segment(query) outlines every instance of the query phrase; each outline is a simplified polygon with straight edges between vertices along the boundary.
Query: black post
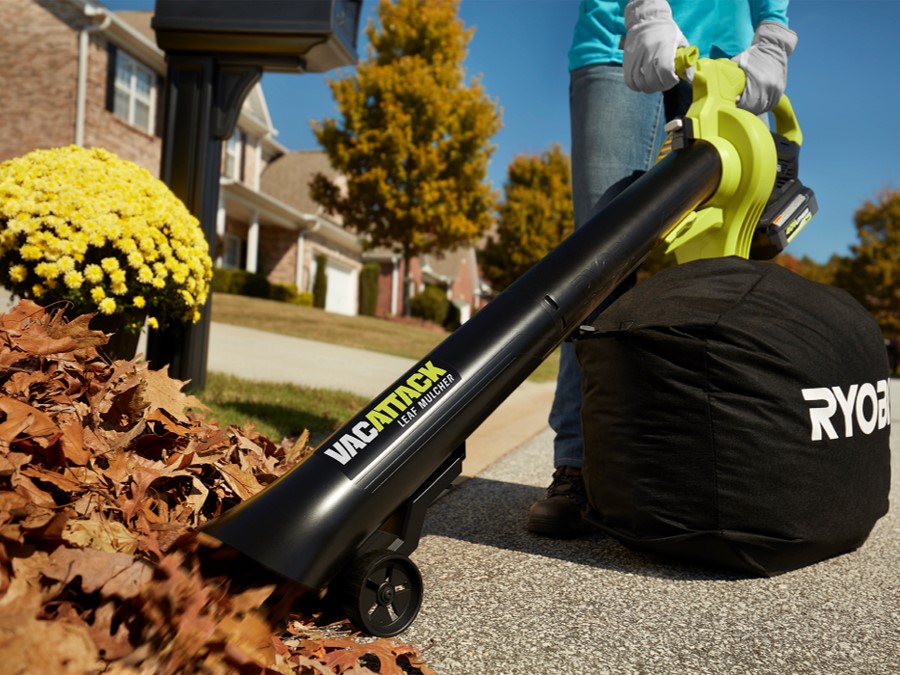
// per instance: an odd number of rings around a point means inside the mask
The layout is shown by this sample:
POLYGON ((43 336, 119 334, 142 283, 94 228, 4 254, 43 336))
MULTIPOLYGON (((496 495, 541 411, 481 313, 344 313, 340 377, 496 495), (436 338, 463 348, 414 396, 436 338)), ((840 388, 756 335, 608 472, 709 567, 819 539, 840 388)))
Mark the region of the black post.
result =
MULTIPOLYGON (((166 51, 168 67, 161 177, 199 220, 214 256, 217 241, 216 220, 218 205, 222 141, 233 133, 245 96, 260 79, 264 70, 280 72, 322 72, 356 62, 356 41, 362 0, 285 0, 261 2, 257 0, 157 0, 151 25, 156 33, 158 47, 166 51)), ((158 369, 168 364, 171 377, 190 381, 190 391, 205 387, 209 336, 211 300, 206 301, 199 323, 178 325, 149 333, 146 353, 151 366, 158 369)))
MULTIPOLYGON (((214 56, 191 53, 168 55, 165 119, 160 177, 199 221, 210 247, 210 253, 214 256, 217 237, 216 228, 222 143, 234 130, 245 96, 262 75, 262 66, 250 63, 223 63, 214 56)), ((147 357, 151 367, 159 369, 168 363, 170 377, 190 381, 186 388, 193 391, 202 389, 206 382, 211 303, 211 293, 197 323, 175 325, 148 332, 147 357)))

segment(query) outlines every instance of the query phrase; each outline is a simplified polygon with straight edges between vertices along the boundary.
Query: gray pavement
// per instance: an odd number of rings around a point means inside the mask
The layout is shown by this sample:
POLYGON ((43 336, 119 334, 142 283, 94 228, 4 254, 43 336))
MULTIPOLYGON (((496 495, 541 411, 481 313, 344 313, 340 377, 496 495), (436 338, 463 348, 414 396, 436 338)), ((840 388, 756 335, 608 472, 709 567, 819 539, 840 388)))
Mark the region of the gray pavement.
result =
MULTIPOLYGON (((895 508, 877 524, 867 543, 857 551, 773 579, 744 579, 641 556, 608 539, 597 537, 576 541, 554 541, 527 534, 523 520, 529 504, 540 496, 552 472, 550 433, 545 428, 553 386, 525 383, 469 439, 464 481, 430 508, 422 541, 412 557, 423 573, 426 594, 420 616, 401 637, 423 649, 428 664, 440 675, 469 675, 476 673, 900 673, 900 516, 895 508)), ((328 386, 345 371, 355 373, 359 393, 374 396, 394 381, 412 362, 213 324, 209 367, 245 376, 328 386), (266 358, 244 356, 249 350, 266 358)), ((900 448, 900 407, 892 413, 892 448, 900 448)), ((892 381, 892 399, 900 402, 900 381, 892 381)), ((898 496, 900 477, 894 472, 891 495, 898 496)))
MULTIPOLYGON (((420 615, 403 637, 425 649, 426 660, 441 675, 485 673, 900 673, 900 517, 896 506, 878 522, 868 541, 858 551, 770 579, 743 579, 644 557, 600 536, 578 541, 553 541, 529 535, 524 531, 524 515, 530 503, 539 497, 552 470, 549 433, 543 431, 430 508, 424 537, 412 557, 423 573, 426 595, 420 615)), ((896 468, 900 443, 900 406, 895 407, 892 418, 892 446, 896 468)), ((900 402, 900 380, 892 381, 892 400, 900 402)), ((900 482, 895 468, 891 493, 896 503, 900 482)))

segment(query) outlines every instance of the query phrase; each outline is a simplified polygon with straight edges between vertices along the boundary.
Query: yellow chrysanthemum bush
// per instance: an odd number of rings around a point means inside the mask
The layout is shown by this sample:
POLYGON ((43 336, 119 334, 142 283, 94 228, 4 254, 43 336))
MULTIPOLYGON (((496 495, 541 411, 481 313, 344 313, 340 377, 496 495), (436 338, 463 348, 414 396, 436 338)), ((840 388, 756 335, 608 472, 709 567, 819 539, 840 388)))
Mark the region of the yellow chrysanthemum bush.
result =
POLYGON ((13 293, 45 305, 55 302, 71 303, 74 313, 124 314, 135 329, 146 317, 152 328, 169 323, 197 321, 209 291, 212 268, 206 238, 197 220, 167 186, 150 172, 103 149, 72 146, 32 152, 0 164, 0 281, 13 293))

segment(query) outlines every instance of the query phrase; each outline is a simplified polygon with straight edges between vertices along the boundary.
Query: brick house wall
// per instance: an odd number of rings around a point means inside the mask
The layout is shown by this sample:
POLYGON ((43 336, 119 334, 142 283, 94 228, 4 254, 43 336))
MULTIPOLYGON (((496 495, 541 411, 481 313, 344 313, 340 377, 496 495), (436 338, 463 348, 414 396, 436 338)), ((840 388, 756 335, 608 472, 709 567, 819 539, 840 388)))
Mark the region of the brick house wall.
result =
POLYGON ((77 32, 73 32, 72 25, 79 27, 87 24, 86 20, 74 6, 60 0, 3 0, 0 4, 0 24, 7 28, 2 39, 6 46, 0 53, 0 86, 7 95, 0 110, 4 132, 0 137, 0 158, 5 159, 19 156, 35 149, 68 145, 74 142, 75 127, 77 66, 77 32))
MULTIPOLYGON (((75 143, 76 108, 79 31, 94 24, 78 7, 64 0, 1 0, 0 5, 0 25, 16 28, 3 33, 4 48, 0 52, 0 85, 3 91, 16 93, 5 98, 0 114, 0 124, 4 132, 0 137, 0 160, 20 156, 35 149, 65 146, 75 143)), ((106 91, 110 65, 109 41, 99 32, 91 32, 89 41, 84 145, 103 147, 147 169, 158 177, 161 157, 161 139, 131 126, 106 109, 106 97, 96 93, 106 91)))

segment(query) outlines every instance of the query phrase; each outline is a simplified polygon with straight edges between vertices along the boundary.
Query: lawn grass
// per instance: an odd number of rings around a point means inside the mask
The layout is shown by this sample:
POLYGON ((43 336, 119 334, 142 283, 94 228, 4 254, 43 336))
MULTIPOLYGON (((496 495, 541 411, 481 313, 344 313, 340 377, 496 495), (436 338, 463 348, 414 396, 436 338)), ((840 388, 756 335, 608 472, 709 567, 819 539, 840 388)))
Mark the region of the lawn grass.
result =
MULTIPOLYGON (((344 346, 379 352, 416 360, 423 357, 450 334, 436 327, 427 328, 375 317, 337 315, 317 308, 299 306, 271 300, 215 292, 213 297, 211 318, 216 322, 235 325, 344 346)), ((555 379, 558 368, 558 349, 528 378, 534 382, 547 382, 555 379)))
POLYGON ((264 382, 244 379, 220 373, 209 372, 204 390, 194 395, 211 409, 205 414, 215 419, 222 428, 234 425, 241 427, 250 421, 258 431, 271 440, 278 442, 287 437, 296 437, 306 429, 310 430, 312 444, 316 445, 369 403, 367 398, 351 393, 305 387, 293 384, 264 382))

